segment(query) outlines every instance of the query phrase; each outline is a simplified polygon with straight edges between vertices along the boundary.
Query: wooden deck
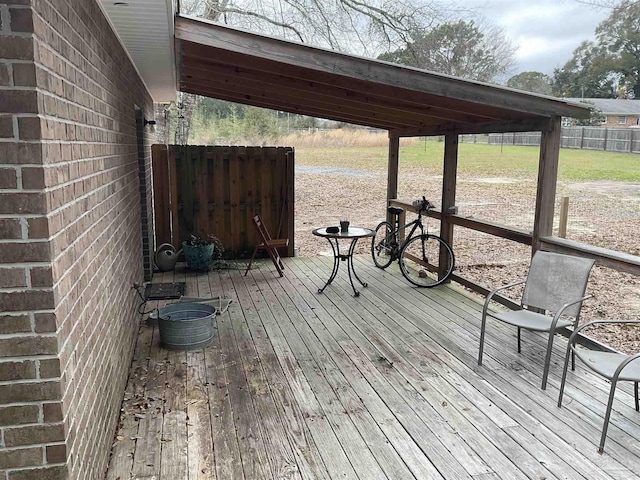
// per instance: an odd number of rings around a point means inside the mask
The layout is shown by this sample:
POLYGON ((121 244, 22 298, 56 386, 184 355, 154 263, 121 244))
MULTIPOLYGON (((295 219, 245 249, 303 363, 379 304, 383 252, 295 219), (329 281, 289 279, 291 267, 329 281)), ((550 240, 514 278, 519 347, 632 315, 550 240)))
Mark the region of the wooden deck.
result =
POLYGON ((604 455, 596 453, 609 385, 579 365, 569 376, 563 409, 556 406, 565 340, 558 336, 547 391, 539 390, 545 341, 539 335, 523 332, 523 354, 515 353, 515 331, 490 320, 483 367, 476 366, 481 305, 456 288, 414 289, 403 279, 395 265, 384 272, 373 267, 370 257, 357 257, 357 271, 370 286, 354 299, 344 269, 322 295, 316 292, 329 275, 331 259, 325 257, 285 259, 285 278, 278 277, 270 263, 262 263, 245 278, 239 270, 198 275, 179 273, 154 277, 154 282, 187 279, 187 295, 222 295, 234 300, 227 312, 216 317, 216 336, 210 348, 184 353, 160 349, 157 329, 142 325, 124 401, 122 424, 115 439, 107 480, 152 479, 158 480, 299 478, 318 479, 553 479, 632 479, 640 469, 640 414, 634 410, 631 389, 625 386, 616 401, 604 455))

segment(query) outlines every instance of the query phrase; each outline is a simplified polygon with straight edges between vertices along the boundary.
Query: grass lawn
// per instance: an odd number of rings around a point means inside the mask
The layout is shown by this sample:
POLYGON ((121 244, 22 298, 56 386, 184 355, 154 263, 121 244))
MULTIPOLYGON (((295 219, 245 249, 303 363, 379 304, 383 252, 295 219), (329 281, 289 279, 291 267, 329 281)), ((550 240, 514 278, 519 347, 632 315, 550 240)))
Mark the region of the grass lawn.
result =
MULTIPOLYGON (((459 161, 458 170, 460 174, 482 177, 494 177, 535 178, 537 174, 539 147, 507 146, 491 145, 462 143, 459 147, 459 161)), ((640 182, 640 154, 633 154, 574 149, 560 149, 559 181, 607 180, 631 182, 640 182)), ((324 166, 338 166, 375 171, 387 170, 387 147, 297 147, 296 161, 297 165, 324 166)), ((444 143, 431 141, 425 142, 416 141, 410 145, 400 146, 400 168, 421 168, 432 174, 441 174, 444 143)))

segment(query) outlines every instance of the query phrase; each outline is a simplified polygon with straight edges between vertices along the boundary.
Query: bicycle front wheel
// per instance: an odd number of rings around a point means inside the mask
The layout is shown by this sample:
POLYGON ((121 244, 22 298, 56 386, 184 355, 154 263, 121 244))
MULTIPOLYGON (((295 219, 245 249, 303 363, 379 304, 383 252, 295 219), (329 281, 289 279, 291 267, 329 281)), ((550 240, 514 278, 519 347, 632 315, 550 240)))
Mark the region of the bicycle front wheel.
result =
POLYGON ((404 247, 400 254, 400 268, 403 275, 408 281, 417 286, 430 288, 444 283, 450 276, 454 268, 455 261, 453 252, 449 245, 439 237, 431 234, 424 234, 410 239, 404 247), (441 264, 440 249, 443 245, 445 254, 441 264))
POLYGON ((371 250, 372 257, 374 262, 377 267, 383 269, 389 266, 393 260, 393 251, 394 237, 391 233, 392 227, 389 222, 383 221, 375 228, 375 235, 372 237, 371 250))

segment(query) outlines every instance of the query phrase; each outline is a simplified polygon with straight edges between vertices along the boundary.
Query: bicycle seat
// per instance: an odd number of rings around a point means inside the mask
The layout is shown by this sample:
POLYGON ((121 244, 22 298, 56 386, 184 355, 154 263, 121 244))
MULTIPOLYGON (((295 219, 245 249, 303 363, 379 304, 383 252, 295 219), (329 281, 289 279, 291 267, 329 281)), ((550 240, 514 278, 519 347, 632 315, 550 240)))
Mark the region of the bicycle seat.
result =
POLYGON ((388 206, 388 213, 392 214, 393 215, 397 215, 401 214, 404 210, 403 208, 399 207, 390 206, 389 208, 388 206))

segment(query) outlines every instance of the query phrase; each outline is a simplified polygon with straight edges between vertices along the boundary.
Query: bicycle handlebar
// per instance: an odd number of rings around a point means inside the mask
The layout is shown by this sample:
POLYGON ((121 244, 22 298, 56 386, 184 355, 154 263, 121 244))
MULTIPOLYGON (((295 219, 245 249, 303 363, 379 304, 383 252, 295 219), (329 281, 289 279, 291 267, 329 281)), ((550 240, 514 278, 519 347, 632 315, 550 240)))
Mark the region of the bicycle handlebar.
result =
POLYGON ((412 206, 413 206, 418 209, 419 214, 420 213, 435 208, 435 205, 430 201, 423 196, 422 199, 418 199, 412 202, 412 206))

